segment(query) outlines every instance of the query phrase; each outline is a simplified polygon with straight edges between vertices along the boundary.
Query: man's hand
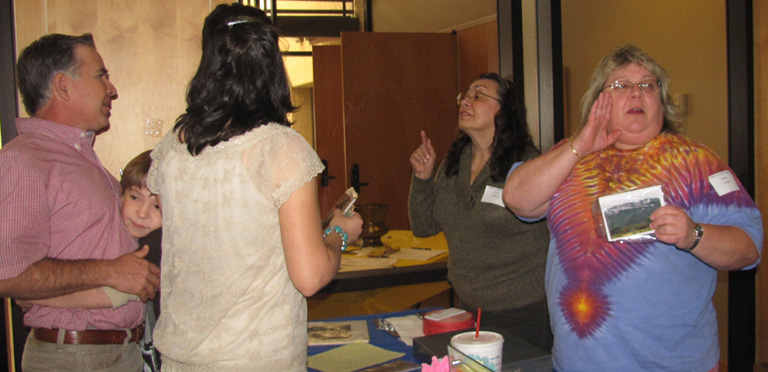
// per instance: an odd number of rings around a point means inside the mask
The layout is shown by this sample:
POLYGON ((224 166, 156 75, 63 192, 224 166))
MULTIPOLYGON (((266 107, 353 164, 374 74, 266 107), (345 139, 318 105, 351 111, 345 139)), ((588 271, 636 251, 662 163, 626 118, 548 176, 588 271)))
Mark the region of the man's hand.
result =
POLYGON ((160 268, 143 258, 149 253, 149 247, 145 245, 142 249, 136 251, 122 256, 114 260, 108 261, 109 265, 110 273, 108 281, 108 285, 120 291, 132 294, 138 295, 144 302, 154 298, 160 285, 160 268))
POLYGON ((16 305, 20 307, 22 312, 24 312, 24 313, 30 310, 32 306, 32 305, 29 301, 16 299, 14 300, 16 304, 16 305))

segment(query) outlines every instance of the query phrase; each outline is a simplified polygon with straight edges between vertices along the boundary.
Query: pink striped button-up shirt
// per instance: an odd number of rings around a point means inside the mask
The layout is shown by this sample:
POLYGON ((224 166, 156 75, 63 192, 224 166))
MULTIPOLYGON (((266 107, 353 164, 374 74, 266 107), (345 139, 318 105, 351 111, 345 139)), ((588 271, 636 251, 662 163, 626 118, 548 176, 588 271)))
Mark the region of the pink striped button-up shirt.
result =
MULTIPOLYGON (((91 259, 113 259, 135 250, 137 243, 125 227, 120 216, 120 186, 117 180, 104 169, 93 149, 95 133, 35 118, 16 120, 19 135, 0 150, 0 279, 14 278, 35 262, 45 257, 64 260, 91 259)), ((128 305, 115 309, 72 309, 35 306, 25 315, 24 324, 31 327, 64 328, 69 330, 131 328, 139 324, 143 317, 143 304, 133 300, 128 305)))

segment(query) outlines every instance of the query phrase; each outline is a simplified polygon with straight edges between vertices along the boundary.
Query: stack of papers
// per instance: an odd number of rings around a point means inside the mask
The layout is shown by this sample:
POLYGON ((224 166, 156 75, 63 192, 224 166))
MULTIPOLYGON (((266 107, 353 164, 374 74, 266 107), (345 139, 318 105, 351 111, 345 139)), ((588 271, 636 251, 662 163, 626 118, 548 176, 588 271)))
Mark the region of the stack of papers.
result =
POLYGON ((399 335, 401 340, 409 346, 413 346, 413 338, 425 336, 423 332, 423 326, 422 319, 415 315, 409 315, 409 316, 385 318, 387 322, 394 326, 395 330, 399 335))
POLYGON ((413 260, 426 261, 442 255, 447 254, 448 251, 443 249, 437 249, 417 247, 409 247, 405 248, 402 248, 397 252, 391 254, 390 257, 393 257, 397 259, 408 259, 413 260))
POLYGON ((370 258, 366 256, 349 255, 345 254, 342 255, 340 272, 386 268, 392 267, 397 262, 397 258, 390 257, 384 258, 370 258))

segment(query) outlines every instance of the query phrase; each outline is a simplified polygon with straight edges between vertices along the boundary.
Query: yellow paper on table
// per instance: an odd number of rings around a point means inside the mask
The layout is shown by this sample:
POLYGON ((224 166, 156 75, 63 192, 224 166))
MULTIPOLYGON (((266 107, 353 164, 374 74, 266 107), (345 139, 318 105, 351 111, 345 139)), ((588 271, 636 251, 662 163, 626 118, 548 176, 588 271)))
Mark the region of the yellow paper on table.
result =
POLYGON ((352 343, 318 354, 308 357, 308 367, 326 372, 348 372, 383 363, 387 361, 401 357, 406 354, 391 351, 366 343, 352 343))
POLYGON ((415 237, 411 231, 407 230, 390 230, 387 234, 381 237, 382 242, 393 249, 400 251, 389 256, 399 258, 393 266, 400 267, 418 265, 448 261, 448 247, 446 239, 443 232, 433 236, 424 238, 415 237), (420 250, 424 252, 416 252, 420 250))

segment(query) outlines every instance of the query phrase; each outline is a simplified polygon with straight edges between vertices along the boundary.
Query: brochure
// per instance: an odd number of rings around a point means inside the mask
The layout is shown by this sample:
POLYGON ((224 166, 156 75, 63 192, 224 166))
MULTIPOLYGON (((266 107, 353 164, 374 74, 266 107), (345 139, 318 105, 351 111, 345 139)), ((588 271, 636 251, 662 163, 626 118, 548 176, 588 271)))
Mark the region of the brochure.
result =
POLYGON ((665 205, 663 192, 661 186, 654 186, 601 197, 598 200, 605 233, 608 241, 641 241, 655 238, 653 229, 650 228, 650 215, 657 209, 665 205))
POLYGON ((308 322, 308 342, 310 346, 315 345, 339 345, 357 342, 361 342, 365 343, 369 342, 369 334, 367 324, 365 320, 352 320, 348 321, 308 322))

